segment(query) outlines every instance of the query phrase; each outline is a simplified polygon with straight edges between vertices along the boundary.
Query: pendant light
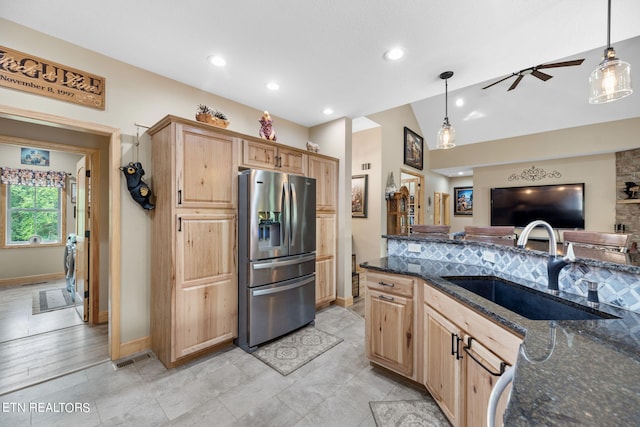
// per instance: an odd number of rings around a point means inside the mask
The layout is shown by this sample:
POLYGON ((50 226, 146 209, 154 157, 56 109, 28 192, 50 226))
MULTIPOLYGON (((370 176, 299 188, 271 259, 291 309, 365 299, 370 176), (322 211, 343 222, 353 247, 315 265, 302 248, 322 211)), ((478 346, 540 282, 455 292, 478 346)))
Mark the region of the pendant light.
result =
POLYGON ((445 116, 443 124, 439 131, 438 130, 437 141, 438 141, 437 148, 442 149, 449 149, 455 147, 455 129, 451 125, 449 121, 448 114, 448 84, 447 80, 452 77, 454 73, 451 71, 442 72, 439 77, 445 81, 445 116))
POLYGON ((616 56, 615 50, 611 47, 610 42, 611 10, 611 0, 608 0, 607 47, 604 52, 603 60, 591 74, 589 78, 590 87, 589 104, 598 104, 605 103, 621 99, 632 94, 630 65, 626 62, 619 60, 616 56))

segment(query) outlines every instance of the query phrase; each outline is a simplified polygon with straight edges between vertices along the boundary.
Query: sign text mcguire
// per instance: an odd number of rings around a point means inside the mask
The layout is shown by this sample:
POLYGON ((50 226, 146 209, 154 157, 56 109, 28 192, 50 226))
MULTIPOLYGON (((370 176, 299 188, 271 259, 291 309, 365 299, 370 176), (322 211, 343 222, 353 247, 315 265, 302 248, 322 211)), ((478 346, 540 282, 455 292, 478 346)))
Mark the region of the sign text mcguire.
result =
POLYGON ((100 109, 104 109, 105 78, 56 63, 0 46, 0 86, 7 87, 80 104, 100 109))

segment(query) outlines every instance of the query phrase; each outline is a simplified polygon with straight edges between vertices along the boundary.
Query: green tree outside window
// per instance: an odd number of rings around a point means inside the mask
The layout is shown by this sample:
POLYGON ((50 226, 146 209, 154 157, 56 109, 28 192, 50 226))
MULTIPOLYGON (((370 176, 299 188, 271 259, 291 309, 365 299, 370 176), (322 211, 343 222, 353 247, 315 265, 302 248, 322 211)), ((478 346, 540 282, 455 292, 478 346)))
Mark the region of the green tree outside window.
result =
POLYGON ((27 243, 31 236, 38 235, 42 237, 42 241, 48 243, 61 243, 61 193, 60 188, 52 187, 36 187, 16 185, 9 185, 7 209, 7 216, 9 220, 8 227, 9 232, 7 242, 8 244, 27 243))

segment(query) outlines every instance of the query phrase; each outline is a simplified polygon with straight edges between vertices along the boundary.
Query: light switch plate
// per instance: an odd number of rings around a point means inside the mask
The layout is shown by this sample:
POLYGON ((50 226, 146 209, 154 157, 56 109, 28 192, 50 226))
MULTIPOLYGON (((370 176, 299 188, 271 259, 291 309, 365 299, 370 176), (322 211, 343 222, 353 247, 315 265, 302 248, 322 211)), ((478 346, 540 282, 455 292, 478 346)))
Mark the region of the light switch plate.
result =
POLYGON ((407 248, 408 252, 420 253, 421 249, 421 244, 409 243, 407 248))

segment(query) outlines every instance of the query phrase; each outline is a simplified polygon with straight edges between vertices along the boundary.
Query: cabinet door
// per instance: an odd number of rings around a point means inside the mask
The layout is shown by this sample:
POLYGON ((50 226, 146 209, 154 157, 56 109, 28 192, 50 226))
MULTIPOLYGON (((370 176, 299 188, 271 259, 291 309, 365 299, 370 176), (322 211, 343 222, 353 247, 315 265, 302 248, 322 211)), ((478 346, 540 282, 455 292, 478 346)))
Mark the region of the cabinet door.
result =
POLYGON ((179 358, 221 342, 235 338, 237 334, 237 268, 235 247, 236 231, 236 215, 232 214, 193 214, 177 215, 176 252, 175 328, 174 332, 175 346, 172 350, 172 360, 179 358))
MULTIPOLYGON (((486 424, 488 403, 491 392, 501 373, 505 363, 485 347, 467 335, 464 340, 466 354, 464 358, 465 372, 464 400, 465 404, 465 418, 467 427, 484 427, 486 424)), ((510 388, 510 384, 501 396, 495 418, 497 423, 501 424, 510 388)))
POLYGON ((237 191, 237 181, 236 174, 237 168, 236 153, 232 138, 197 128, 178 124, 176 128, 176 176, 177 206, 183 208, 199 207, 210 208, 225 208, 232 209, 236 207, 237 191))
POLYGON ((459 351, 462 351, 462 335, 460 329, 429 306, 424 304, 423 330, 424 384, 454 427, 462 425, 460 407, 462 399, 460 388, 463 371, 461 362, 459 358, 459 351))
POLYGON ((336 276, 335 261, 333 257, 325 257, 317 259, 316 264, 316 291, 315 300, 316 306, 321 306, 336 300, 335 274, 336 276))
POLYGON ((366 350, 368 358, 372 361, 408 377, 413 376, 413 300, 377 291, 367 287, 365 305, 366 350))
POLYGON ((316 307, 336 300, 336 280, 337 276, 335 259, 336 259, 336 214, 322 214, 316 216, 316 307))
POLYGON ((309 162, 308 176, 316 179, 316 208, 318 212, 335 212, 337 209, 337 194, 338 172, 338 164, 337 160, 327 159, 309 154, 309 162))
POLYGON ((242 157, 242 166, 253 168, 272 170, 276 168, 277 149, 274 145, 246 140, 242 140, 242 148, 243 152, 242 157))
POLYGON ((277 162, 276 162, 278 170, 299 175, 306 175, 307 169, 307 155, 299 151, 284 149, 286 148, 279 147, 277 153, 277 162))

